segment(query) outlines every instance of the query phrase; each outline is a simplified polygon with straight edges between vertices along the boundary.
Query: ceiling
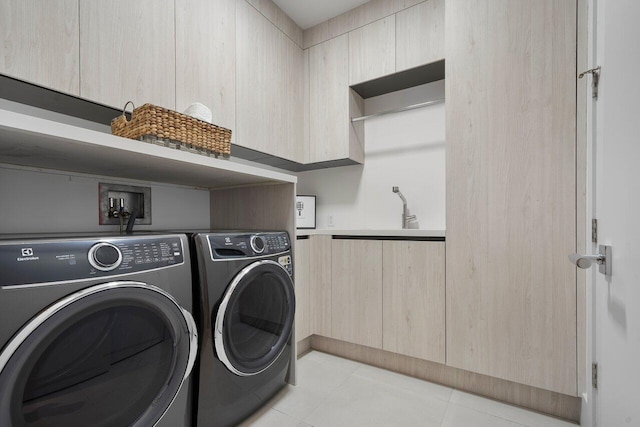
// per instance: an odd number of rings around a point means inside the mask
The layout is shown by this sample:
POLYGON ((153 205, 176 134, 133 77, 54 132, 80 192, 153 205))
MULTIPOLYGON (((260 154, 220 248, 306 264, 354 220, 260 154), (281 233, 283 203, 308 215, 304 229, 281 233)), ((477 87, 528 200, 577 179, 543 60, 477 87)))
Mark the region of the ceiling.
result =
POLYGON ((273 0, 279 7, 303 29, 309 28, 317 24, 339 15, 358 6, 368 2, 370 0, 273 0))

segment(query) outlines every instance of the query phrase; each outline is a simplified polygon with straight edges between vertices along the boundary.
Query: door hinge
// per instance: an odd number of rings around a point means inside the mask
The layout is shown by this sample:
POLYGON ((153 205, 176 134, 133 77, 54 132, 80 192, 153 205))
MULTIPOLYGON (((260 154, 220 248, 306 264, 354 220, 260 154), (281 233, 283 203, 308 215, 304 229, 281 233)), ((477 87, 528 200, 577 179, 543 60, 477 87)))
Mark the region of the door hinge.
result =
POLYGON ((591 239, 593 243, 597 243, 598 239, 598 220, 596 219, 592 219, 592 227, 591 231, 592 237, 591 239))
POLYGON ((601 66, 597 66, 597 67, 590 69, 579 74, 577 78, 581 79, 587 74, 592 74, 592 98, 598 100, 598 90, 601 71, 601 66))
POLYGON ((599 388, 598 387, 598 364, 596 363, 592 363, 592 387, 595 389, 599 388))

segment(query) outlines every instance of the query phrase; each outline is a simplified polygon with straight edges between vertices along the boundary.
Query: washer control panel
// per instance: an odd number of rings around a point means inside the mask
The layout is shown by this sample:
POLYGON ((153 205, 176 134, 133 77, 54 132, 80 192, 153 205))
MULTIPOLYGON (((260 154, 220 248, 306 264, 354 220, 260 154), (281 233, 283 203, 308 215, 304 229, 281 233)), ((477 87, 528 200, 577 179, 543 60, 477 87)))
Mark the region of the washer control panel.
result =
POLYGON ((207 235, 212 259, 223 259, 246 258, 259 257, 277 254, 285 252, 291 249, 288 232, 265 232, 263 233, 244 233, 240 234, 214 233, 207 235))
POLYGON ((62 239, 43 241, 0 242, 0 269, 3 273, 0 277, 0 286, 13 286, 93 278, 145 271, 184 263, 183 241, 180 236, 123 237, 79 239, 62 239))

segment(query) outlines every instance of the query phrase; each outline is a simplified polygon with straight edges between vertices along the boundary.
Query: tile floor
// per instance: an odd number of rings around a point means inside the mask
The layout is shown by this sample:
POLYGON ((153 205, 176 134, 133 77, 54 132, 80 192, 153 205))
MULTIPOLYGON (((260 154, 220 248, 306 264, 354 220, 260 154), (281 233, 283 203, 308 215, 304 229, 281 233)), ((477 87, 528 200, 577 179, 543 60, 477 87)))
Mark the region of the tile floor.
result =
POLYGON ((442 386, 312 350, 298 361, 298 387, 288 386, 241 426, 266 427, 337 427, 341 426, 358 427, 388 426, 459 427, 576 427, 574 424, 442 386))

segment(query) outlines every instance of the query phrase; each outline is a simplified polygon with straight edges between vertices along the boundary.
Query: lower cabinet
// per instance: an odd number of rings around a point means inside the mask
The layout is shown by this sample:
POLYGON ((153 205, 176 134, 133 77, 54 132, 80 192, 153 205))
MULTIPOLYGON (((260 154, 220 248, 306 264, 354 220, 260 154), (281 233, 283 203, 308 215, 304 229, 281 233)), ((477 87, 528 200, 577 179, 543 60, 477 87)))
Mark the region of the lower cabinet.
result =
POLYGON ((294 263, 294 283, 296 299, 295 330, 296 341, 299 342, 305 339, 311 335, 310 328, 310 278, 309 271, 310 239, 296 240, 294 263))
POLYGON ((310 265, 309 269, 310 301, 310 326, 311 334, 315 334, 324 336, 331 337, 332 323, 331 318, 332 272, 332 236, 328 235, 318 235, 309 237, 309 261, 310 265))
POLYGON ((297 298, 296 333, 298 343, 313 334, 444 364, 445 360, 445 242, 338 239, 323 234, 297 241, 296 252, 296 293, 297 298))
POLYGON ((331 300, 332 338, 353 343, 375 348, 382 348, 382 241, 368 240, 350 240, 334 239, 332 243, 331 300))
POLYGON ((382 258, 383 318, 383 350, 445 364, 445 242, 401 241, 384 241, 382 258))

